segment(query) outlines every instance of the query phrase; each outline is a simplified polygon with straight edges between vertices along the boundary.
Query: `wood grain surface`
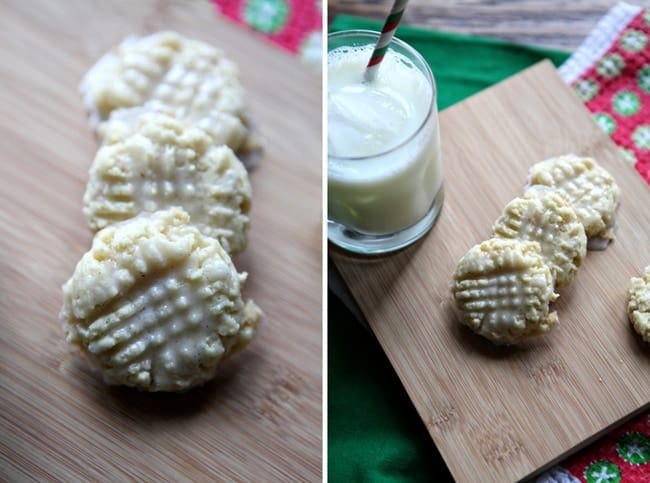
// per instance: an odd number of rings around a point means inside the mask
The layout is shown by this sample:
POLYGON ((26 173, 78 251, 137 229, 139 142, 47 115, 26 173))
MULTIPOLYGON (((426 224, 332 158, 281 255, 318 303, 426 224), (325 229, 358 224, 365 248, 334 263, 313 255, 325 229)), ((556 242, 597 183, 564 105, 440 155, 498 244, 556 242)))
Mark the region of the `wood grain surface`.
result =
POLYGON ((550 63, 544 62, 443 112, 440 118, 446 197, 440 218, 430 233, 420 243, 394 255, 376 258, 356 258, 336 251, 332 256, 455 478, 460 481, 506 481, 522 478, 563 456, 567 451, 586 442, 606 428, 650 403, 650 353, 630 327, 626 313, 626 291, 630 276, 638 276, 650 260, 650 191, 637 174, 620 158, 616 147, 594 122, 577 97, 564 84, 550 63), (617 239, 603 252, 590 252, 572 284, 559 292, 561 297, 554 305, 561 325, 550 334, 512 348, 494 346, 460 325, 448 285, 458 259, 473 245, 488 237, 492 224, 508 201, 521 193, 530 166, 536 162, 568 151, 596 156, 614 176, 623 191, 619 210, 617 239))
POLYGON ((0 481, 49 480, 70 481, 169 480, 314 481, 321 476, 321 77, 278 49, 219 18, 208 1, 14 1, 0 1, 0 227, 0 481), (215 381, 181 395, 147 394, 123 388, 109 388, 79 354, 67 347, 57 315, 62 301, 60 286, 70 275, 78 259, 90 247, 91 237, 80 210, 88 169, 98 146, 87 124, 77 86, 82 76, 98 57, 127 35, 148 33, 169 28, 221 47, 240 65, 243 82, 249 93, 253 116, 267 146, 259 167, 251 173, 254 195, 249 249, 235 261, 239 269, 250 273, 244 296, 254 298, 266 313, 265 324, 249 348, 226 363, 215 381))
MULTIPOLYGON (((492 37, 514 42, 572 50, 578 47, 608 9, 614 6, 618 0, 448 0, 410 0, 403 18, 403 22, 428 28, 492 37)), ((342 13, 384 20, 394 0, 328 0, 328 18, 331 22, 337 14, 342 13)), ((630 3, 645 7, 650 7, 650 0, 638 0, 630 3)))

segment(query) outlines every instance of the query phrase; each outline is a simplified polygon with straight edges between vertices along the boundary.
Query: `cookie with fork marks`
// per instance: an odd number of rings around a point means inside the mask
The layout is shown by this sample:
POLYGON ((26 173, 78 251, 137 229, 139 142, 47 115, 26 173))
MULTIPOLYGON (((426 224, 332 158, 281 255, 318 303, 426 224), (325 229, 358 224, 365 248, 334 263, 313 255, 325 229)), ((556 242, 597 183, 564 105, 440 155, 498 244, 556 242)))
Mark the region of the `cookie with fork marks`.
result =
POLYGON ((142 211, 151 212, 179 205, 190 215, 193 223, 205 234, 218 239, 224 248, 233 256, 246 248, 252 192, 246 169, 228 146, 213 146, 210 138, 203 130, 162 114, 147 114, 140 119, 133 134, 112 144, 105 144, 99 150, 89 171, 89 179, 83 201, 83 212, 91 229, 96 230, 137 215, 142 211))
POLYGON ((509 202, 502 215, 493 225, 493 237, 534 241, 540 244, 542 255, 552 274, 557 287, 566 286, 571 282, 586 256, 587 240, 583 226, 573 209, 565 198, 551 189, 541 186, 533 186, 524 195, 509 202))
POLYGON ((107 383, 131 386, 148 391, 181 391, 203 383, 212 378, 223 361, 247 345, 256 333, 262 311, 251 301, 245 303, 240 292, 247 275, 237 272, 230 258, 216 239, 204 235, 190 223, 189 215, 180 209, 175 208, 164 211, 146 213, 106 228, 96 234, 91 249, 79 261, 70 279, 63 286, 64 302, 60 315, 68 341, 79 347, 102 372, 107 383))
POLYGON ((646 342, 650 343, 650 264, 645 269, 644 273, 642 277, 633 277, 630 281, 628 295, 628 311, 629 319, 634 329, 642 338, 646 342))
POLYGON ((588 238, 609 240, 614 238, 613 230, 615 218, 615 211, 619 202, 620 190, 611 174, 596 162, 593 158, 576 156, 573 153, 539 162, 532 166, 529 175, 529 185, 544 185, 555 189, 566 197, 583 225, 588 238))
POLYGON ((238 67, 219 50, 203 42, 186 38, 175 32, 159 32, 145 37, 129 37, 102 57, 86 74, 81 84, 82 95, 92 123, 97 129, 100 136, 105 137, 105 122, 115 123, 121 126, 135 122, 140 112, 161 112, 196 125, 208 133, 216 144, 226 144, 239 154, 249 153, 259 148, 259 142, 256 136, 251 132, 245 91, 239 79, 238 67))
POLYGON ((497 344, 514 344, 530 337, 541 335, 550 332, 558 323, 557 313, 549 311, 549 306, 558 296, 553 289, 553 278, 549 267, 545 264, 539 244, 535 242, 510 239, 492 238, 473 247, 460 259, 453 277, 452 290, 456 305, 462 314, 461 322, 478 334, 497 344))

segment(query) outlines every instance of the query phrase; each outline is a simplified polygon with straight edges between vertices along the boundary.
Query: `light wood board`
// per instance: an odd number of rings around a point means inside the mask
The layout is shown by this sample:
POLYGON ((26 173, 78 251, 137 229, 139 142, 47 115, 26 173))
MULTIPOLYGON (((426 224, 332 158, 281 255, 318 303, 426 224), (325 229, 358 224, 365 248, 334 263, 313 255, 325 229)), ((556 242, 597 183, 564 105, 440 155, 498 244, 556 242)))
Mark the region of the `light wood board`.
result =
POLYGON ((13 1, 0 3, 0 321, 0 480, 116 481, 130 479, 161 481, 210 480, 277 481, 314 480, 321 478, 321 97, 320 74, 280 49, 218 17, 209 1, 13 1), (106 386, 79 353, 67 348, 57 316, 62 300, 60 288, 92 241, 80 209, 89 167, 98 146, 88 126, 77 87, 83 74, 99 56, 127 35, 148 33, 169 28, 223 48, 240 66, 242 80, 248 91, 253 118, 266 143, 265 155, 251 176, 254 192, 249 249, 235 261, 239 269, 250 273, 244 296, 256 299, 267 318, 252 346, 226 363, 214 382, 182 395, 149 394, 106 386))
POLYGON ((575 94, 565 86, 550 63, 544 62, 443 112, 440 117, 446 199, 437 225, 421 242, 401 252, 387 257, 359 259, 336 251, 332 256, 457 481, 510 481, 525 477, 650 402, 650 354, 632 330, 626 316, 626 292, 630 276, 638 276, 650 261, 650 191, 637 174, 619 156, 616 147, 591 118, 575 94), (513 348, 496 347, 460 325, 448 286, 457 261, 470 247, 488 237, 492 225, 508 201, 522 193, 529 167, 536 162, 568 151, 595 156, 612 173, 622 190, 617 239, 606 251, 590 252, 572 284, 562 291, 555 305, 561 324, 553 333, 513 348))

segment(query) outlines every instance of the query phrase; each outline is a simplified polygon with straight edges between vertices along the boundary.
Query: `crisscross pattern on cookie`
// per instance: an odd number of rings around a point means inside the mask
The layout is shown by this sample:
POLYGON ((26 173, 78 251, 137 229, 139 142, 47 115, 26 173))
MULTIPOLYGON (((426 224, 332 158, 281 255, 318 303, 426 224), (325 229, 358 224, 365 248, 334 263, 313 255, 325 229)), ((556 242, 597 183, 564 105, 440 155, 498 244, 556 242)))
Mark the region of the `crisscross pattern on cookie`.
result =
POLYGON ((536 164, 531 168, 529 180, 531 185, 543 185, 551 187, 565 196, 575 211, 584 227, 587 237, 613 238, 612 228, 614 223, 615 212, 619 199, 620 191, 611 175, 591 158, 583 158, 573 155, 566 155, 541 162, 536 164))
POLYGON ((550 189, 529 189, 523 197, 514 199, 505 207, 503 215, 497 220, 493 228, 494 236, 506 238, 535 241, 540 244, 542 255, 549 266, 557 286, 565 286, 573 279, 586 254, 587 242, 583 226, 578 219, 575 212, 564 198, 550 189))
POLYGON ((210 138, 201 130, 177 121, 167 116, 156 114, 142 119, 134 134, 121 141, 101 147, 89 172, 89 179, 84 199, 84 213, 90 227, 95 230, 134 216, 141 211, 154 211, 174 206, 180 206, 189 213, 193 223, 204 233, 218 239, 230 254, 240 253, 246 246, 252 192, 246 169, 227 146, 211 147, 210 138))
POLYGON ((452 289, 457 305, 463 314, 463 322, 479 334, 497 343, 513 343, 527 337, 550 331, 558 323, 555 314, 549 314, 549 303, 555 299, 551 274, 541 257, 539 245, 533 242, 525 242, 514 240, 490 239, 470 249, 459 261, 454 278, 452 289))
POLYGON ((144 38, 127 40, 104 58, 86 75, 82 87, 87 107, 98 116, 98 121, 108 121, 109 126, 102 126, 99 130, 100 135, 109 136, 114 114, 117 124, 132 123, 137 116, 122 111, 129 108, 143 108, 133 112, 161 112, 197 125, 206 131, 213 139, 216 144, 226 144, 236 151, 245 150, 249 139, 247 108, 244 89, 240 82, 237 66, 223 55, 221 51, 201 42, 187 39, 173 32, 162 32, 144 38))
POLYGON ((64 288, 64 305, 62 316, 68 339, 77 344, 98 364, 109 382, 140 387, 150 390, 178 390, 193 386, 211 378, 223 358, 246 345, 254 335, 261 313, 252 302, 244 304, 240 291, 246 276, 238 274, 227 254, 215 240, 205 236, 186 223, 190 220, 180 209, 141 216, 108 228, 98 234, 91 250, 82 259, 64 288), (168 237, 161 231, 163 226, 174 234, 168 237))

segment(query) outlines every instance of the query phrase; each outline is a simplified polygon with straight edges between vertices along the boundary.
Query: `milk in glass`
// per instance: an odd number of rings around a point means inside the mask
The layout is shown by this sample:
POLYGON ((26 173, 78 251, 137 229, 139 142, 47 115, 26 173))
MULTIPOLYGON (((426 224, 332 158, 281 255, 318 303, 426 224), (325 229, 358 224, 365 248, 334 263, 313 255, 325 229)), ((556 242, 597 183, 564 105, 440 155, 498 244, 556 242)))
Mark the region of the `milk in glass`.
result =
POLYGON ((393 234, 412 226, 430 212, 442 185, 442 169, 440 157, 438 123, 433 80, 427 66, 425 73, 405 55, 392 49, 388 50, 373 81, 364 82, 364 71, 374 45, 369 45, 344 46, 333 49, 328 54, 328 220, 360 234, 377 235, 393 234))

